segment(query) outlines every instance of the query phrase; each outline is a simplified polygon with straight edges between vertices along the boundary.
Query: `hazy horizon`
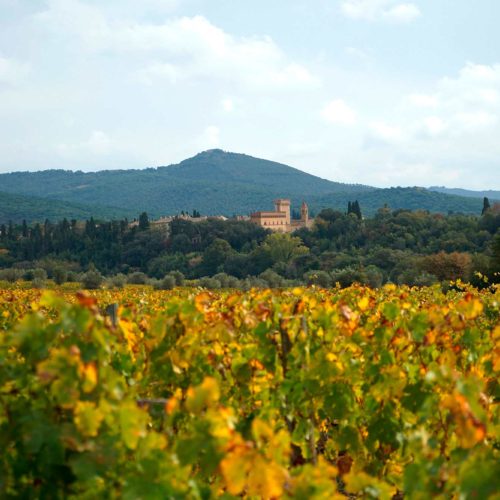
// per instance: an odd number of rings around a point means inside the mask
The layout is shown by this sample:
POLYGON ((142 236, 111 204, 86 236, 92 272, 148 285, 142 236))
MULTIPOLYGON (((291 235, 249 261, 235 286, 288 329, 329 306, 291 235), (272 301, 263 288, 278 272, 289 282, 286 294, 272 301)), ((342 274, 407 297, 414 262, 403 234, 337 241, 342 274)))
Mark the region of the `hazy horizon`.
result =
POLYGON ((472 2, 445 0, 277 0, 271 5, 261 0, 239 6, 228 0, 108 0, 104 5, 96 0, 0 0, 0 173, 52 169, 91 171, 169 166, 213 147, 279 162, 331 181, 376 186, 439 186, 477 190, 500 190, 500 34, 495 23, 500 14, 500 3, 490 0, 472 2))

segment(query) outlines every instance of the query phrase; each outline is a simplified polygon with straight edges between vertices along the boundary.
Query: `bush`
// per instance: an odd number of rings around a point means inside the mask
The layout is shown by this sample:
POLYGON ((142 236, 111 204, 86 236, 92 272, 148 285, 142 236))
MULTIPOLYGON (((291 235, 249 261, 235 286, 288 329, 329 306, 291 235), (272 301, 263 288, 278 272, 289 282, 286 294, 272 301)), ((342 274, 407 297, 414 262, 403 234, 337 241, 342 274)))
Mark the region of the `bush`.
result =
POLYGON ((68 272, 64 269, 60 267, 58 267, 53 270, 53 278, 55 282, 57 285, 61 285, 67 281, 68 279, 68 272))
POLYGON ((40 268, 38 268, 33 271, 33 278, 34 280, 45 281, 47 278, 47 273, 44 269, 40 268))
POLYGON ((82 274, 75 271, 68 271, 67 276, 67 282, 73 282, 73 283, 82 281, 83 277, 83 275, 82 274))
POLYGON ((326 271, 318 270, 308 271, 304 276, 304 279, 308 285, 316 285, 325 288, 329 288, 332 284, 332 280, 330 276, 326 271))
POLYGON ((197 285, 203 288, 212 289, 220 289, 221 287, 221 282, 218 280, 214 278, 208 277, 203 277, 198 280, 197 285))
POLYGON ((134 272, 128 276, 127 281, 129 284, 140 285, 144 285, 148 283, 148 277, 145 273, 139 272, 134 272))
POLYGON ((438 282, 436 276, 427 272, 416 269, 411 269, 406 272, 399 275, 397 280, 398 284, 406 284, 412 286, 430 286, 438 282))
POLYGON ((214 274, 213 278, 219 281, 221 285, 222 288, 237 288, 239 285, 239 280, 233 276, 230 275, 226 273, 219 273, 215 275, 214 274))
POLYGON ((366 282, 370 287, 375 288, 381 287, 384 281, 384 276, 382 271, 374 265, 371 265, 366 268, 365 273, 367 281, 366 282))
POLYGON ((343 269, 334 269, 331 273, 333 283, 339 283, 342 288, 350 286, 355 283, 359 283, 363 284, 368 282, 367 277, 363 271, 349 266, 343 269))
POLYGON ((41 289, 45 287, 46 285, 46 280, 43 280, 38 278, 34 278, 31 283, 32 288, 41 289))
POLYGON ((128 277, 123 274, 120 273, 116 275, 111 277, 106 280, 106 283, 109 288, 116 288, 120 289, 124 287, 127 282, 127 278, 128 277))
POLYGON ((12 283, 22 279, 24 273, 21 269, 7 268, 9 269, 4 269, 0 270, 0 280, 6 281, 12 283))
POLYGON ((185 277, 183 273, 179 271, 175 270, 169 273, 170 276, 174 277, 176 286, 182 286, 184 285, 185 277))
POLYGON ((171 274, 167 274, 163 279, 158 281, 157 285, 154 287, 160 290, 169 290, 173 289, 176 285, 176 281, 174 276, 171 274))
POLYGON ((85 289, 96 289, 100 288, 100 287, 103 282, 103 278, 101 274, 96 270, 88 270, 82 277, 82 284, 85 289))
POLYGON ((268 288, 268 283, 264 280, 260 278, 252 276, 240 281, 240 288, 243 290, 247 291, 251 289, 252 288, 268 288))
POLYGON ((265 287, 276 288, 280 288, 284 286, 284 279, 281 275, 270 269, 268 269, 259 275, 259 279, 265 282, 265 287))

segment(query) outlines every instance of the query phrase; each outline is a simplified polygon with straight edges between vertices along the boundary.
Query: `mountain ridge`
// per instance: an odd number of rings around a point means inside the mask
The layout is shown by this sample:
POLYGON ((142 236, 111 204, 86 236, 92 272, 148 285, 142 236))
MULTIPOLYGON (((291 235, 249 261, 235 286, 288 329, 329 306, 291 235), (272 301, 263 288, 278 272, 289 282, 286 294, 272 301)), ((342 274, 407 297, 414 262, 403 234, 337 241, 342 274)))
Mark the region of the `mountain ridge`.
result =
POLYGON ((247 214, 253 211, 271 209, 274 198, 283 197, 292 198, 293 208, 299 208, 301 201, 306 201, 314 213, 326 207, 345 211, 348 201, 358 200, 365 215, 373 215, 379 207, 386 205, 394 209, 420 209, 444 213, 452 211, 470 214, 481 214, 482 199, 456 196, 430 191, 424 188, 379 188, 358 184, 345 184, 320 178, 284 164, 237 153, 232 153, 216 149, 202 152, 177 164, 139 169, 104 170, 95 172, 86 172, 57 169, 34 172, 14 172, 0 175, 0 190, 11 194, 60 201, 94 208, 95 216, 100 217, 107 209, 127 216, 131 213, 147 212, 154 217, 174 214, 195 209, 205 215, 224 215, 247 214))

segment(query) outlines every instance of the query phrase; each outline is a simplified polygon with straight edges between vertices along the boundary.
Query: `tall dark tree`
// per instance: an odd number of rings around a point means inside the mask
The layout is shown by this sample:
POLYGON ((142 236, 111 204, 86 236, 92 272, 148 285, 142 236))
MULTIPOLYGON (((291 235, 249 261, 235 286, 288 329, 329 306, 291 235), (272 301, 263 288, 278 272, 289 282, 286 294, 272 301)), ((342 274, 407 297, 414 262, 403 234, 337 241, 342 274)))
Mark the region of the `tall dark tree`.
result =
POLYGON ((142 212, 139 217, 139 229, 142 230, 146 230, 148 229, 150 225, 148 215, 146 212, 142 212))
POLYGON ((10 240, 14 240, 15 236, 14 230, 14 226, 11 220, 8 224, 7 234, 7 238, 10 240))
POLYGON ((483 200, 483 208, 481 214, 482 215, 484 215, 491 207, 488 197, 484 197, 483 200))
POLYGON ((358 200, 354 200, 356 201, 352 204, 352 213, 354 213, 360 220, 362 219, 362 215, 360 207, 358 200))

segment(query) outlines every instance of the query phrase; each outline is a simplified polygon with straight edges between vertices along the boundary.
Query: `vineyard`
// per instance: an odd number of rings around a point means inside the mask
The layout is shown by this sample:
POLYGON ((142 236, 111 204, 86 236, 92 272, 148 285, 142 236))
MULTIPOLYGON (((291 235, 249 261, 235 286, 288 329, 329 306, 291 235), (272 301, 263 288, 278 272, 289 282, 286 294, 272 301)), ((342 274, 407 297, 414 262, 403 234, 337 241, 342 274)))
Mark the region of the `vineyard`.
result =
POLYGON ((302 499, 407 498, 500 499, 499 383, 500 361, 500 287, 480 291, 458 283, 444 294, 439 287, 411 288, 388 285, 382 288, 255 290, 244 292, 180 289, 159 292, 141 286, 81 293, 67 291, 45 292, 15 288, 0 290, 0 498, 123 498, 127 499, 292 498, 302 499))

